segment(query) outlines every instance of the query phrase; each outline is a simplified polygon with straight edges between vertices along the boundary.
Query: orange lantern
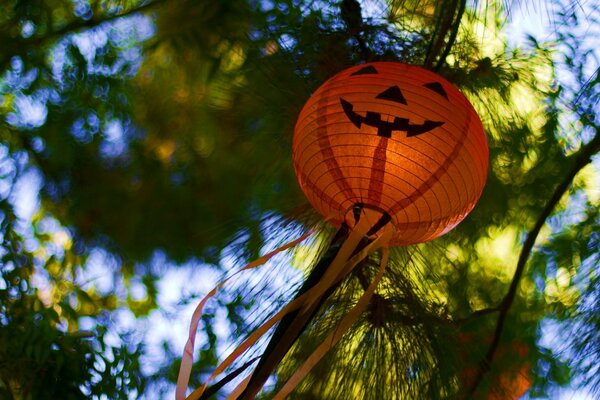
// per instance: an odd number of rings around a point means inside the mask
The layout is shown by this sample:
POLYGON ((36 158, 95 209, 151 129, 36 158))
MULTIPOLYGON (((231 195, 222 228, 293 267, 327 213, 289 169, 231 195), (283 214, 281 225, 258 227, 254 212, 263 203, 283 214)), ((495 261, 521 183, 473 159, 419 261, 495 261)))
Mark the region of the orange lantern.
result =
POLYGON ((466 97, 447 81, 435 73, 416 66, 393 62, 375 62, 346 69, 325 82, 312 96, 301 111, 295 130, 293 145, 294 166, 302 189, 313 207, 323 216, 332 218, 334 224, 339 225, 345 220, 351 228, 355 224, 351 211, 356 204, 388 214, 397 232, 389 245, 406 245, 428 241, 440 236, 452 229, 470 212, 479 198, 486 180, 488 157, 487 141, 480 119, 466 97))

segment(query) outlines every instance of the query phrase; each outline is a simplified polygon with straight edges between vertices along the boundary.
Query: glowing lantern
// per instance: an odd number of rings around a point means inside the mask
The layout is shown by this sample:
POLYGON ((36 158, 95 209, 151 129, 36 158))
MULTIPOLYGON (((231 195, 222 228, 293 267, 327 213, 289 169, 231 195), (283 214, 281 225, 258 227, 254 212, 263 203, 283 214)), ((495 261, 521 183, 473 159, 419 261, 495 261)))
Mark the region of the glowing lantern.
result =
POLYGON ((439 75, 419 67, 393 62, 377 62, 350 68, 341 72, 324 83, 312 96, 301 111, 296 127, 293 145, 294 166, 304 193, 316 210, 325 217, 335 216, 332 221, 338 226, 345 220, 352 227, 355 222, 351 211, 356 203, 387 213, 396 229, 396 234, 389 245, 407 245, 431 240, 451 230, 470 212, 481 194, 487 175, 488 154, 486 137, 481 122, 472 106, 462 93, 439 75))

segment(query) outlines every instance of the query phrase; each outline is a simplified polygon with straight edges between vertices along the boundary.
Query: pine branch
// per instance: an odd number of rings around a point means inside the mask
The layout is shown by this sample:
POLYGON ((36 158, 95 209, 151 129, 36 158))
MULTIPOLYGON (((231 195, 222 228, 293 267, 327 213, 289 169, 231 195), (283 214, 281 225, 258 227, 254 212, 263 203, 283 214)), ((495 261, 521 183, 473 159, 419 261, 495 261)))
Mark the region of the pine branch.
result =
MULTIPOLYGON (((94 18, 87 20, 76 20, 58 29, 41 36, 24 39, 11 38, 12 43, 11 48, 23 51, 23 49, 37 49, 41 46, 47 43, 69 34, 80 32, 80 31, 93 28, 105 23, 113 21, 138 13, 146 11, 166 1, 164 0, 154 0, 140 6, 121 13, 94 18)), ((0 60, 0 70, 4 70, 5 66, 14 54, 6 52, 0 60)))
POLYGON ((447 57, 455 43, 460 25, 464 12, 466 8, 466 0, 461 0, 459 6, 458 13, 451 30, 446 46, 435 67, 434 66, 434 71, 438 71, 442 66, 445 62, 447 57))
POLYGON ((471 321, 476 318, 489 314, 494 313, 500 311, 501 307, 502 306, 495 306, 497 307, 481 309, 476 311, 475 311, 466 317, 454 320, 456 321, 454 322, 460 325, 463 325, 471 321))
POLYGON ((154 0, 140 6, 121 13, 96 18, 92 18, 86 21, 82 20, 74 21, 61 28, 41 37, 23 41, 24 43, 28 44, 38 45, 43 43, 68 34, 79 32, 79 31, 96 27, 104 23, 109 22, 129 16, 138 13, 145 11, 162 3, 166 0, 154 0))
POLYGON ((590 163, 592 156, 600 152, 600 127, 596 126, 596 136, 571 158, 574 159, 572 167, 564 178, 559 184, 540 215, 537 220, 533 228, 528 233, 522 248, 511 284, 507 293, 500 305, 498 318, 493 338, 487 353, 481 363, 476 377, 468 393, 467 398, 471 398, 476 391, 486 373, 488 373, 495 354, 498 348, 501 336, 506 322, 507 316, 516 296, 518 286, 524 272, 527 261, 531 253, 536 240, 542 228, 560 200, 570 187, 577 173, 590 163))
POLYGON ((449 49, 454 43, 463 13, 466 0, 446 0, 441 3, 438 16, 436 23, 436 29, 433 33, 427 52, 424 67, 428 69, 432 69, 436 60, 444 60, 438 55, 443 54, 448 55, 449 49), (450 34, 448 41, 444 47, 448 34, 450 34), (442 51, 443 46, 444 50, 442 51))
POLYGON ((372 54, 370 50, 361 35, 363 28, 362 11, 360 3, 356 0, 343 0, 340 5, 340 12, 342 19, 345 23, 348 34, 356 40, 358 44, 360 57, 365 61, 372 59, 372 54))

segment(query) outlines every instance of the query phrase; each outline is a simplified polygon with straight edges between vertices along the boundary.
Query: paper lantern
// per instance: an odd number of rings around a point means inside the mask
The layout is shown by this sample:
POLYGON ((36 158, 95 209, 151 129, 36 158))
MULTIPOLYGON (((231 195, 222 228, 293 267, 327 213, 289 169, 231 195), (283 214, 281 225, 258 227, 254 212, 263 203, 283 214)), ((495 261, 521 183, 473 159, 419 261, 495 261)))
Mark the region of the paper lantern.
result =
POLYGON ((397 231, 390 245, 407 245, 431 240, 451 230, 471 211, 481 194, 487 175, 488 152, 486 137, 480 119, 466 97, 444 78, 420 67, 394 62, 375 62, 346 69, 328 80, 311 96, 299 115, 293 141, 293 161, 300 185, 309 201, 319 213, 339 225, 345 220, 351 227, 354 223, 352 209, 358 204, 387 214, 397 231))

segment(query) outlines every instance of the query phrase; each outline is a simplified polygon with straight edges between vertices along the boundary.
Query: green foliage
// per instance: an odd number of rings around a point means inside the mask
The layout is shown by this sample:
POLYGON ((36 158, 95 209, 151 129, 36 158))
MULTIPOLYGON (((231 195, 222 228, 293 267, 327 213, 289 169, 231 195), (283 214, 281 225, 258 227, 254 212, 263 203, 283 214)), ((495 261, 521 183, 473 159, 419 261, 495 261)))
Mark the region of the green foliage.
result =
MULTIPOLYGON (((359 393, 380 398, 486 397, 489 391, 507 390, 498 381, 525 366, 534 381, 532 393, 549 397, 560 384, 585 382, 598 390, 598 235, 597 158, 600 124, 596 111, 600 94, 600 75, 594 62, 593 28, 582 35, 580 25, 598 26, 598 10, 588 12, 585 21, 576 7, 556 11, 555 44, 531 39, 521 48, 509 48, 503 35, 507 14, 501 5, 459 1, 256 1, 10 0, 0 4, 0 256, 0 397, 9 399, 166 397, 178 373, 180 350, 164 342, 164 360, 149 373, 141 368, 147 351, 139 336, 118 331, 117 315, 121 311, 146 324, 160 305, 161 276, 185 263, 211 263, 219 269, 254 259, 268 246, 282 244, 320 219, 307 209, 291 166, 291 139, 296 116, 309 95, 327 78, 350 65, 373 60, 397 60, 433 68, 466 92, 484 122, 490 147, 490 171, 485 192, 473 213, 453 233, 430 243, 397 252, 370 311, 300 386, 296 397, 350 398, 359 393), (40 177, 40 204, 31 217, 18 216, 18 185, 29 173, 40 177), (561 354, 544 347, 541 332, 548 319, 573 333, 561 354), (90 258, 102 252, 105 274, 114 276, 110 290, 90 280, 90 258), (157 268, 152 260, 163 253, 173 265, 157 268), (527 349, 519 357, 509 356, 514 349, 527 349)), ((223 357, 218 349, 241 339, 289 298, 294 285, 278 288, 269 285, 288 268, 286 260, 256 285, 231 284, 202 319, 202 341, 190 385, 199 386, 223 357), (223 314, 232 337, 222 334, 223 314)), ((328 317, 315 322, 277 372, 275 387, 281 384, 343 316, 361 291, 360 277, 350 277, 324 307, 328 317)), ((300 254, 319 254, 323 243, 316 241, 297 251, 294 264, 312 264, 300 254)), ((195 295, 182 294, 182 307, 198 300, 195 295)))
MULTIPOLYGON (((140 374, 137 350, 127 346, 119 347, 107 346, 105 342, 106 330, 100 327, 94 331, 80 331, 76 329, 78 319, 91 313, 84 311, 90 307, 72 308, 73 300, 80 305, 96 303, 89 294, 80 288, 65 291, 66 296, 59 298, 50 306, 44 303, 42 292, 33 285, 36 260, 34 255, 28 251, 24 238, 18 231, 16 217, 13 212, 11 204, 4 199, 0 203, 2 214, 0 233, 3 239, 1 246, 2 252, 0 286, 0 389, 3 399, 86 399, 93 395, 97 396, 104 395, 113 398, 130 398, 124 394, 143 391, 145 378, 140 374)), ((54 268, 54 277, 58 283, 66 278, 66 274, 54 268)), ((93 316, 101 313, 97 303, 93 316)), ((48 264, 55 264, 59 262, 51 257, 48 264)), ((63 264, 57 269, 65 269, 63 264)))

